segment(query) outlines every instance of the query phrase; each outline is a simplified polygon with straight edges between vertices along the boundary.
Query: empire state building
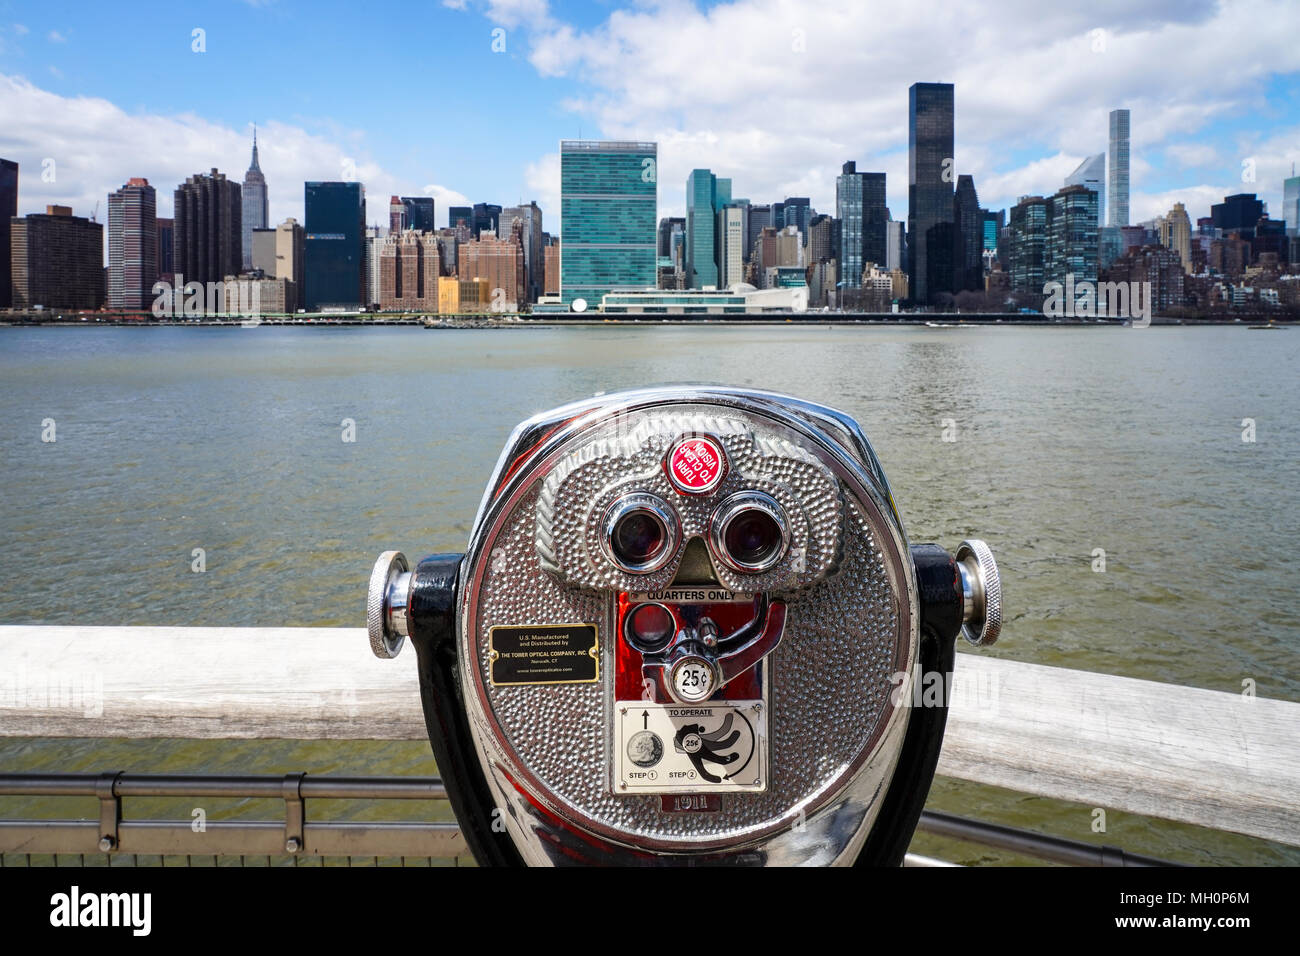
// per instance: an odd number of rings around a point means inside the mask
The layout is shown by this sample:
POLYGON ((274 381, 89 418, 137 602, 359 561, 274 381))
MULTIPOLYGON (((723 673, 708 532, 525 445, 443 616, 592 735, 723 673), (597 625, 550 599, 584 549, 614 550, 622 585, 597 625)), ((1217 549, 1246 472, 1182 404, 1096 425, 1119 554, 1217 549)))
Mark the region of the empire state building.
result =
POLYGON ((254 127, 251 164, 246 173, 242 188, 242 269, 246 271, 252 269, 252 237, 254 229, 266 229, 268 224, 268 198, 266 182, 259 165, 256 132, 254 127))

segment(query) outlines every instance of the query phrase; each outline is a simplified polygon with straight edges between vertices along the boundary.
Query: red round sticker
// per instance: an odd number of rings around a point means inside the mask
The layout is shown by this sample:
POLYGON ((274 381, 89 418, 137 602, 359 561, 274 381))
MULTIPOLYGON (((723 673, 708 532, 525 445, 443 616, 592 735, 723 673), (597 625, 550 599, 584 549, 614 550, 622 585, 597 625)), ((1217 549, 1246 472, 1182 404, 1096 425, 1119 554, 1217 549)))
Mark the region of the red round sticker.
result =
POLYGON ((684 439, 675 445, 669 455, 666 465, 667 474, 676 488, 688 494, 702 494, 710 492, 720 483, 726 472, 727 464, 725 455, 719 443, 710 438, 696 437, 684 439))

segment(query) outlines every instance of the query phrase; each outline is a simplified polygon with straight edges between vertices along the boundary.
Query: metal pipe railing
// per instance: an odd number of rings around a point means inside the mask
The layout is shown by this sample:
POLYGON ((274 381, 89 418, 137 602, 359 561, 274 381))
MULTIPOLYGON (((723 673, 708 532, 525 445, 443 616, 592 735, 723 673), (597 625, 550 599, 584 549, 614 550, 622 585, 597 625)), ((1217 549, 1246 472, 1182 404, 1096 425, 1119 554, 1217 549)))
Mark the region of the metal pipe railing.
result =
POLYGON ((1182 865, 1125 851, 1117 847, 1095 845, 992 823, 983 822, 937 811, 923 811, 917 828, 923 832, 1007 850, 1037 859, 1084 867, 1165 867, 1182 865))
MULTIPOLYGON (((446 788, 437 777, 312 776, 140 774, 121 773, 0 773, 0 796, 97 797, 101 805, 100 820, 0 820, 0 854, 123 854, 205 856, 303 856, 456 858, 467 852, 456 823, 390 821, 368 822, 308 820, 306 799, 413 800, 447 800, 446 788), (123 820, 122 799, 126 797, 204 797, 285 800, 285 816, 277 820, 207 822, 202 830, 195 830, 189 820, 123 820)), ((1174 864, 1107 846, 1099 846, 935 811, 924 811, 917 828, 922 832, 998 848, 1042 860, 1080 866, 1170 866, 1174 864)), ((917 857, 911 865, 934 865, 939 862, 917 857)))
MULTIPOLYGON (((112 774, 114 794, 121 797, 170 797, 193 796, 247 798, 278 798, 282 796, 283 777, 263 775, 123 774, 112 774)), ((447 799, 446 790, 439 777, 310 776, 302 775, 300 790, 302 798, 340 799, 447 799)), ((0 796, 98 796, 103 775, 94 773, 0 773, 0 796)))

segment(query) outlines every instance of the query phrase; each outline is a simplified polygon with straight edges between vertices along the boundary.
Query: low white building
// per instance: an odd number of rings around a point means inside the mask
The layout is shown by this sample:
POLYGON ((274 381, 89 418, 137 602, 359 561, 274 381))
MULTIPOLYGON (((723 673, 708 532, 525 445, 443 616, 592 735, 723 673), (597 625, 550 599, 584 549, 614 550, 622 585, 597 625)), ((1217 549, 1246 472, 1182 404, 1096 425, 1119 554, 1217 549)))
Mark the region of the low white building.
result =
POLYGON ((808 307, 808 289, 806 285, 774 288, 760 290, 746 283, 738 283, 725 290, 704 289, 700 290, 618 290, 609 292, 602 297, 600 309, 605 314, 697 314, 708 315, 804 312, 808 307))

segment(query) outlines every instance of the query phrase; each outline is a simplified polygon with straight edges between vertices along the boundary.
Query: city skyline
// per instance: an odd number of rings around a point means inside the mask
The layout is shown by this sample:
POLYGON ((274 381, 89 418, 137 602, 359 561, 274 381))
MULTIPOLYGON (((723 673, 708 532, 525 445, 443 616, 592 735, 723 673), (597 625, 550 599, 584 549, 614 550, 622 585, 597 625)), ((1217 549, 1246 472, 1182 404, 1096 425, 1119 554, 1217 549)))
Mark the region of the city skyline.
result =
MULTIPOLYGON (((1300 155, 1300 113, 1295 96, 1300 55, 1282 41, 1300 11, 1266 2, 1186 6, 1172 14, 1098 10, 1092 23, 1074 14, 1036 10, 1036 23, 1056 26, 1051 83, 1007 85, 1033 69, 1044 53, 973 46, 938 70, 919 69, 903 55, 920 43, 918 27, 904 12, 876 18, 866 36, 897 38, 843 62, 839 35, 863 25, 857 10, 743 3, 714 6, 651 5, 632 13, 597 6, 565 7, 563 20, 546 4, 466 3, 378 12, 439 29, 440 82, 475 81, 468 104, 437 107, 424 134, 394 116, 406 98, 374 98, 368 82, 340 91, 341 79, 316 70, 311 85, 294 81, 311 59, 266 57, 248 79, 246 63, 286 28, 303 31, 302 49, 317 55, 339 47, 341 32, 288 3, 261 8, 208 7, 181 19, 162 10, 144 42, 162 59, 96 70, 125 26, 90 10, 71 25, 44 11, 23 11, 23 26, 0 22, 0 110, 13 119, 0 133, 0 153, 24 166, 19 215, 59 202, 84 215, 130 177, 161 185, 158 215, 171 216, 169 186, 213 165, 233 176, 246 166, 253 124, 258 125, 261 165, 272 188, 269 223, 305 216, 297 183, 355 177, 371 196, 432 195, 442 225, 449 205, 537 203, 558 213, 558 138, 641 139, 660 143, 660 216, 685 215, 684 181, 692 168, 709 168, 756 204, 805 195, 819 211, 834 210, 836 179, 845 160, 888 175, 888 204, 898 220, 906 211, 906 99, 912 81, 954 82, 956 90, 955 166, 973 177, 985 208, 1010 208, 1022 194, 1049 194, 1087 157, 1106 149, 1110 110, 1132 110, 1131 223, 1153 218, 1182 200, 1194 217, 1234 192, 1257 192, 1280 217, 1283 181, 1300 155), (684 58, 728 30, 735 39, 736 77, 728 81, 708 62, 699 76, 682 76, 684 58), (1174 47, 1182 64, 1213 43, 1211 66, 1151 73, 1151 61, 1174 47), (850 97, 827 82, 865 69, 870 75, 850 97), (699 90, 689 103, 668 105, 688 78, 699 90), (203 53, 191 52, 191 31, 207 17, 203 53), (673 13, 683 50, 663 40, 673 13), (749 101, 767 95, 770 108, 759 122, 749 101), (501 149, 502 109, 508 110, 510 149, 501 149), (168 69, 169 84, 156 84, 157 67, 168 69), (269 88, 294 91, 270 99, 260 94, 269 88), (613 61, 623 61, 624 79, 611 75, 613 61), (504 50, 492 52, 498 26, 504 50)), ((370 209, 368 224, 387 221, 386 211, 370 209)), ((1020 29, 1005 16, 1007 44, 1020 29)), ((979 9, 959 15, 954 31, 979 9)))

